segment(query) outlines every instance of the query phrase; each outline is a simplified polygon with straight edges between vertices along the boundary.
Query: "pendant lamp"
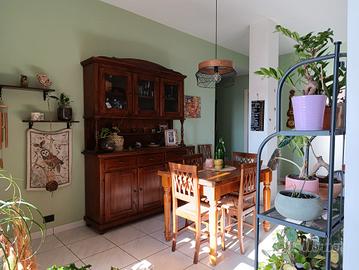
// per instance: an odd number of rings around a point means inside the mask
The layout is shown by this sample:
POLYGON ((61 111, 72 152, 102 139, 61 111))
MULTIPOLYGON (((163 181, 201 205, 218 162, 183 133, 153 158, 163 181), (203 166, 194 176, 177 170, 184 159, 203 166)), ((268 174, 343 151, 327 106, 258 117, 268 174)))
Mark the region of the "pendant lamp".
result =
POLYGON ((196 73, 197 84, 199 87, 210 88, 215 88, 215 86, 225 78, 232 78, 236 76, 236 72, 233 66, 233 62, 230 60, 221 59, 217 59, 217 48, 218 46, 217 41, 218 19, 218 4, 216 0, 216 6, 215 11, 216 9, 215 26, 215 59, 211 59, 203 61, 198 64, 198 70, 196 73))

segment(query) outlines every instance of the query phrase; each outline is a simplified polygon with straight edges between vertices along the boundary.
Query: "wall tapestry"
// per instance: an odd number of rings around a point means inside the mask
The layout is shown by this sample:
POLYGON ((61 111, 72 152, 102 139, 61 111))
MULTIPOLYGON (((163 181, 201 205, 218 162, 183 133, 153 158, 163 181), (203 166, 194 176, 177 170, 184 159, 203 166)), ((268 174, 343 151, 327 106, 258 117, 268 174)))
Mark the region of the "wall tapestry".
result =
POLYGON ((32 129, 28 129, 27 134, 27 190, 41 190, 54 191, 60 186, 65 186, 71 184, 72 150, 72 133, 71 129, 65 129, 57 131, 43 131, 32 129))
POLYGON ((198 96, 185 96, 184 101, 184 114, 185 118, 201 118, 201 98, 198 96))

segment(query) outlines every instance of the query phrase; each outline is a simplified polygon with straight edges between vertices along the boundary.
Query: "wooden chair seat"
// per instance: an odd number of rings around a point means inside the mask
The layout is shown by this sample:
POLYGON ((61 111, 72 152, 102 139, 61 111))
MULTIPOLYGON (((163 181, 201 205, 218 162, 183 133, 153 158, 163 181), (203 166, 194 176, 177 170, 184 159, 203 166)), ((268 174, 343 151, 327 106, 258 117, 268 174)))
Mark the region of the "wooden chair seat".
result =
MULTIPOLYGON (((176 209, 176 215, 186 219, 188 219, 192 221, 195 221, 197 213, 196 212, 196 205, 192 203, 187 203, 181 206, 176 209)), ((203 202, 201 202, 200 205, 200 215, 203 216, 208 213, 209 209, 209 205, 203 202)))
MULTIPOLYGON (((221 198, 220 205, 225 208, 229 210, 232 210, 237 211, 239 206, 238 197, 238 195, 229 194, 221 198)), ((251 208, 255 206, 255 202, 252 200, 245 200, 242 205, 243 211, 244 211, 251 208)))

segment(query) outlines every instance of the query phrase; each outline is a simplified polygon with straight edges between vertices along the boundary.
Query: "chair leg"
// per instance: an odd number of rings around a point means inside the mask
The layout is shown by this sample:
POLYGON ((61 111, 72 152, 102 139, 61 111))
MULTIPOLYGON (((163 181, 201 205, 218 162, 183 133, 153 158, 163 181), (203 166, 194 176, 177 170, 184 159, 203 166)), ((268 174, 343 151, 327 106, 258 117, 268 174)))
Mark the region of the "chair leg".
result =
POLYGON ((172 251, 173 253, 176 249, 176 238, 178 231, 178 218, 174 213, 173 218, 173 234, 172 238, 173 236, 172 243, 172 251))
POLYGON ((253 225, 252 223, 253 226, 253 230, 255 235, 257 229, 256 226, 256 209, 253 210, 253 215, 252 219, 253 225))
POLYGON ((193 262, 195 264, 197 264, 199 259, 200 242, 201 232, 201 223, 197 221, 195 224, 196 228, 195 243, 195 252, 193 262))
POLYGON ((227 233, 231 233, 230 232, 232 228, 232 219, 230 214, 229 213, 228 211, 227 216, 227 221, 228 225, 227 223, 228 230, 227 228, 227 233))
POLYGON ((225 251, 225 222, 226 212, 225 214, 225 209, 222 208, 221 211, 221 219, 220 224, 221 222, 220 227, 221 227, 220 231, 221 237, 221 242, 222 250, 225 251))
POLYGON ((237 226, 238 234, 238 238, 240 246, 240 253, 243 254, 244 254, 245 250, 244 251, 243 232, 243 218, 245 218, 241 215, 238 216, 237 226))

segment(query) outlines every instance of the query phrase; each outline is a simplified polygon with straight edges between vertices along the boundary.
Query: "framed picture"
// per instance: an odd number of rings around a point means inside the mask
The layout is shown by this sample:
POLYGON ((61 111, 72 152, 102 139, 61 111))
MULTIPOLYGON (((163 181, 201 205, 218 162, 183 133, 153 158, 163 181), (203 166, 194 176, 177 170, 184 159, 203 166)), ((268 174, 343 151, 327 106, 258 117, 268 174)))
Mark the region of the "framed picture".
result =
POLYGON ((43 131, 32 129, 28 129, 27 134, 27 190, 38 191, 46 190, 47 184, 56 181, 59 187, 68 186, 71 182, 72 154, 72 129, 65 129, 57 131, 43 131))
POLYGON ((184 114, 185 118, 201 118, 201 97, 197 96, 187 96, 187 94, 184 98, 184 114))
POLYGON ((175 129, 169 129, 165 130, 165 145, 168 146, 176 146, 177 144, 177 130, 175 129))

